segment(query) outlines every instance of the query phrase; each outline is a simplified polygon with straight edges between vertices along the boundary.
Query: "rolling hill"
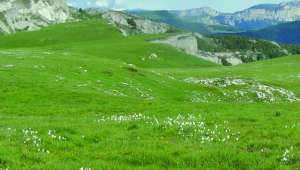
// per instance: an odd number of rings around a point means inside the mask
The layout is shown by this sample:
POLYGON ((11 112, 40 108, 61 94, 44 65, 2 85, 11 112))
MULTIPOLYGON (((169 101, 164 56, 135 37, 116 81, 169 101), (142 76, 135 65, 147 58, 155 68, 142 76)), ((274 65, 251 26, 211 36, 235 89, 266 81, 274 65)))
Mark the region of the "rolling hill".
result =
MULTIPOLYGON (((91 10, 71 10, 72 20, 46 19, 32 9, 32 4, 47 6, 46 10, 53 16, 64 13, 64 9, 52 4, 59 1, 47 0, 21 1, 11 0, 4 3, 19 2, 12 9, 10 5, 0 9, 15 15, 17 25, 9 25, 9 32, 0 36, 0 170, 57 169, 73 170, 122 169, 134 170, 177 169, 298 169, 300 165, 300 78, 299 55, 289 56, 286 47, 269 41, 230 36, 206 36, 196 33, 183 32, 166 24, 114 11, 99 12, 91 10), (230 65, 229 61, 240 59, 245 62, 258 61, 228 67, 208 61, 204 54, 230 65), (15 29, 25 26, 37 26, 33 21, 46 22, 35 29, 15 29), (20 11, 25 11, 24 17, 20 11)), ((202 14, 214 12, 207 9, 202 14)), ((8 21, 5 15, 0 21, 8 21)))
POLYGON ((275 169, 279 167, 285 169, 297 169, 300 165, 298 142, 300 140, 299 111, 300 80, 299 57, 293 56, 230 67, 223 67, 183 53, 167 45, 148 42, 154 39, 166 38, 166 34, 122 36, 119 30, 101 19, 52 25, 41 30, 0 36, 0 117, 0 169, 151 169, 275 169))

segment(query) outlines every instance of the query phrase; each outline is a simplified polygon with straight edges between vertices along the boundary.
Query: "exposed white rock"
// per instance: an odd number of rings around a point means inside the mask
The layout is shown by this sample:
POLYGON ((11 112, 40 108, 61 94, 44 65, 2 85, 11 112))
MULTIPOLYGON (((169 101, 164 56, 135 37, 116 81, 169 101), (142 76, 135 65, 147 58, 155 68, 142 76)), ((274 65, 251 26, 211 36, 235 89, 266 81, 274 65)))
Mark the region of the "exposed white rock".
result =
POLYGON ((251 80, 242 79, 228 78, 220 78, 202 79, 198 79, 193 77, 189 77, 184 80, 185 82, 193 84, 199 84, 210 87, 219 88, 223 95, 224 96, 219 96, 203 95, 201 96, 196 94, 192 94, 192 102, 201 101, 213 100, 217 98, 219 99, 218 101, 228 100, 240 102, 252 102, 256 101, 269 102, 276 102, 280 101, 293 102, 300 102, 300 100, 295 93, 286 89, 269 85, 263 84, 259 82, 251 80))
POLYGON ((155 53, 153 53, 149 55, 151 56, 147 57, 151 60, 157 59, 158 57, 159 56, 155 53))
POLYGON ((222 14, 222 13, 215 10, 211 8, 207 7, 201 7, 203 8, 199 8, 184 10, 176 12, 175 12, 177 16, 181 19, 188 21, 198 22, 201 23, 205 23, 208 25, 214 25, 218 24, 217 21, 215 21, 214 17, 216 17, 222 14))
MULTIPOLYGON (((193 55, 199 58, 205 59, 205 60, 219 64, 228 65, 236 65, 241 64, 245 62, 258 61, 256 60, 267 59, 270 57, 261 50, 251 49, 252 50, 240 49, 233 50, 225 46, 228 44, 221 44, 227 42, 220 42, 218 38, 206 37, 198 33, 183 33, 181 34, 174 35, 165 39, 161 39, 153 41, 155 43, 161 43, 170 45, 188 54, 193 55)), ((275 44, 272 42, 267 41, 264 43, 268 43, 276 48, 276 52, 277 52, 283 55, 287 55, 290 53, 286 49, 282 48, 279 44, 275 44)), ((254 47, 259 49, 260 44, 255 45, 258 40, 251 40, 251 39, 247 42, 253 44, 254 47)))
POLYGON ((232 65, 236 65, 243 64, 243 61, 239 58, 232 57, 228 57, 227 59, 226 57, 226 61, 232 65))
POLYGON ((121 29, 120 27, 120 30, 123 36, 125 37, 129 36, 126 30, 125 29, 121 29))
POLYGON ((195 37, 193 33, 184 33, 186 34, 182 34, 171 37, 165 40, 159 40, 156 42, 165 43, 171 45, 186 52, 186 53, 194 55, 197 55, 198 49, 196 35, 195 37))
POLYGON ((47 25, 55 23, 62 23, 68 20, 72 19, 70 12, 70 10, 68 6, 64 0, 22 0, 24 1, 16 0, 2 0, 0 3, 0 14, 3 16, 0 19, 0 31, 6 33, 13 33, 19 31, 27 30, 29 31, 36 30, 47 25))
POLYGON ((0 20, 0 34, 1 32, 4 33, 9 33, 10 31, 10 30, 6 24, 0 20))
POLYGON ((197 38, 198 39, 202 39, 204 38, 201 34, 197 33, 184 33, 178 35, 172 36, 166 39, 153 41, 155 43, 161 43, 170 45, 188 54, 193 55, 206 60, 209 61, 219 64, 223 64, 224 60, 232 65, 236 65, 244 63, 241 59, 241 54, 237 52, 217 52, 215 53, 199 50, 199 46, 197 38))
POLYGON ((202 84, 208 86, 225 87, 236 85, 240 86, 243 85, 247 85, 246 80, 240 79, 235 79, 227 78, 223 79, 221 78, 205 79, 199 79, 192 77, 190 77, 184 80, 184 81, 189 83, 198 84, 202 84))
POLYGON ((128 27, 132 27, 133 26, 128 23, 128 19, 132 18, 130 17, 126 14, 122 12, 116 11, 107 11, 109 12, 105 12, 102 16, 103 18, 108 20, 111 24, 117 24, 128 27))
POLYGON ((107 11, 101 16, 115 26, 122 32, 124 36, 126 36, 131 33, 135 33, 152 34, 166 33, 170 28, 167 24, 153 21, 151 20, 135 17, 120 11, 107 11))
POLYGON ((165 33, 169 30, 169 26, 167 24, 156 22, 150 20, 144 19, 135 19, 137 20, 133 20, 135 21, 137 30, 139 30, 143 33, 148 34, 154 34, 165 33))

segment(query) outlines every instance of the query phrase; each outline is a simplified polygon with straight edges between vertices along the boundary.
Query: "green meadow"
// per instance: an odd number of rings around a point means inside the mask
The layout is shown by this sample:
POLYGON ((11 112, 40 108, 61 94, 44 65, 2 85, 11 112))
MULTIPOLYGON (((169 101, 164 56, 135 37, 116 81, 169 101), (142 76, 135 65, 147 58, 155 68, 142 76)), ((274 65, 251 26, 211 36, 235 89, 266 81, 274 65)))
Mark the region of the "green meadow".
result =
POLYGON ((150 169, 271 169, 300 169, 300 84, 300 56, 292 56, 229 67, 214 64, 186 54, 166 45, 157 44, 150 41, 169 35, 136 35, 125 37, 116 29, 102 20, 90 20, 50 26, 34 32, 24 32, 0 36, 0 170, 45 169, 76 169, 80 170, 99 169, 150 169), (148 57, 155 54, 154 58, 148 57))

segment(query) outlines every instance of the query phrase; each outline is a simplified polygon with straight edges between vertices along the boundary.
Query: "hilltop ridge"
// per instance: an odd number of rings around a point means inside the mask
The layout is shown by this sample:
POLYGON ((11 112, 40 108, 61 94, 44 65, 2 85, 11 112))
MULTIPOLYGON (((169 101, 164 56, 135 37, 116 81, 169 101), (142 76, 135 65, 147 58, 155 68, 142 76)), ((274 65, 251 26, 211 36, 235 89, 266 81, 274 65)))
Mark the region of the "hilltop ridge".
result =
POLYGON ((64 0, 21 0, 23 1, 17 0, 2 0, 0 3, 0 32, 7 33, 14 33, 14 32, 27 30, 30 31, 39 29, 53 23, 62 23, 72 19, 71 13, 70 9, 67 4, 64 0))

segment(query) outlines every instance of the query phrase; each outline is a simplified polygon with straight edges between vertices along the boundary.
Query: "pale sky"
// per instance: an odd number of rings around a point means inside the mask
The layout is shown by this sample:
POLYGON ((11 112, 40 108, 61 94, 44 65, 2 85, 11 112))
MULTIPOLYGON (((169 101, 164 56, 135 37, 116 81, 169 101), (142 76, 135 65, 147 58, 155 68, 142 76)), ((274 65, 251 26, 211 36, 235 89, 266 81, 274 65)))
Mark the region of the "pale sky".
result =
POLYGON ((146 9, 150 10, 171 9, 186 9, 202 7, 211 7, 219 11, 224 12, 234 12, 242 10, 258 4, 273 3, 277 3, 284 2, 290 0, 68 0, 69 3, 75 6, 84 8, 89 7, 95 7, 100 6, 117 9, 146 9))

